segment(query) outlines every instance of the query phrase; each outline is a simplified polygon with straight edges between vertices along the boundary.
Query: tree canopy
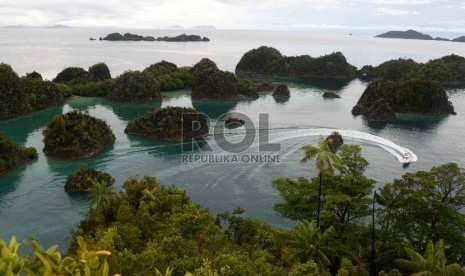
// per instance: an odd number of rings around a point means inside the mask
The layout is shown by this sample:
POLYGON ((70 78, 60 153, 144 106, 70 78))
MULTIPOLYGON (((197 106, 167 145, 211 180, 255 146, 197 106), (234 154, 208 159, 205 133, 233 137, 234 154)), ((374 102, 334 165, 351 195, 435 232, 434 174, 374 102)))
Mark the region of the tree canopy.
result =
POLYGON ((249 73, 255 73, 272 75, 306 77, 339 78, 353 79, 356 75, 356 68, 348 63, 342 52, 337 52, 319 57, 315 58, 307 55, 299 56, 292 56, 288 57, 284 56, 275 48, 264 46, 260 47, 249 51, 245 53, 237 65, 235 70, 236 74, 249 73))
POLYGON ((7 138, 4 134, 0 132, 0 176, 1 176, 17 168, 30 160, 37 159, 38 155, 36 149, 31 147, 26 148, 18 145, 14 143, 11 139, 7 138))
POLYGON ((112 131, 106 122, 100 119, 95 118, 87 114, 76 111, 72 111, 63 115, 56 115, 43 132, 44 136, 44 150, 45 154, 55 157, 65 159, 77 159, 95 156, 103 150, 111 146, 115 142, 115 137, 112 131))
POLYGON ((108 94, 108 99, 118 102, 141 103, 155 102, 162 101, 162 97, 160 91, 160 87, 156 80, 155 80, 147 74, 139 71, 128 71, 117 77, 112 90, 108 94))
POLYGON ((192 108, 178 107, 167 107, 150 112, 135 120, 129 121, 127 128, 125 130, 126 133, 139 135, 161 140, 178 141, 182 141, 203 136, 209 132, 209 126, 207 118, 205 115, 192 108), (199 129, 193 129, 193 124, 199 124, 199 129))

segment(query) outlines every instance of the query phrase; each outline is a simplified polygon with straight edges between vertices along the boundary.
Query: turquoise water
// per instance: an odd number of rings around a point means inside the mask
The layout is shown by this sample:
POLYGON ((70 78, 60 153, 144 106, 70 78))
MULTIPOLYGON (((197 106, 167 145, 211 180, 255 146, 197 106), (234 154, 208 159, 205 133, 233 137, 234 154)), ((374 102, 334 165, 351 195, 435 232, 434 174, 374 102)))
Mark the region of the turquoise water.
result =
MULTIPOLYGON (((63 186, 68 174, 76 170, 82 161, 97 169, 107 171, 116 178, 115 189, 120 189, 124 180, 133 175, 154 175, 165 185, 175 184, 184 187, 193 200, 207 207, 214 213, 239 207, 245 208, 247 215, 265 220, 277 226, 288 227, 293 223, 278 216, 271 208, 280 199, 270 183, 277 177, 315 176, 316 172, 312 165, 303 166, 299 163, 302 145, 316 142, 318 137, 303 137, 298 135, 298 129, 321 127, 359 130, 378 135, 410 149, 418 155, 419 161, 405 168, 385 150, 362 141, 363 155, 371 162, 367 174, 378 180, 378 187, 405 173, 452 161, 465 166, 464 124, 465 118, 465 90, 448 91, 458 116, 431 116, 400 114, 396 121, 387 125, 370 125, 359 117, 355 118, 349 113, 367 85, 355 79, 337 91, 342 99, 324 100, 322 96, 325 86, 313 86, 308 83, 289 83, 292 97, 287 101, 276 100, 269 94, 262 94, 259 99, 220 103, 191 101, 190 91, 165 93, 163 103, 142 105, 112 103, 100 98, 71 98, 63 105, 39 111, 18 119, 0 121, 0 130, 19 144, 36 147, 40 158, 0 178, 0 238, 7 239, 15 233, 20 239, 33 235, 45 245, 58 244, 63 251, 69 242, 66 238, 82 217, 88 206, 86 195, 66 195, 63 186), (245 113, 257 125, 260 112, 270 115, 271 139, 281 144, 281 163, 233 164, 182 164, 182 144, 152 140, 125 134, 124 129, 128 121, 161 106, 183 106, 196 108, 214 119, 228 112, 245 113), (107 121, 117 137, 113 147, 93 158, 66 162, 45 157, 43 153, 42 130, 55 115, 67 112, 72 109, 88 110, 90 114, 107 121)), ((51 78, 65 65, 88 66, 97 61, 107 61, 112 72, 121 72, 125 69, 135 69, 163 59, 176 61, 180 64, 190 64, 204 56, 212 57, 223 69, 231 70, 242 54, 242 49, 263 44, 277 47, 292 54, 322 52, 328 53, 335 48, 341 48, 352 63, 375 64, 392 57, 406 56, 424 60, 453 52, 465 54, 463 46, 434 42, 427 52, 423 46, 424 41, 396 41, 400 46, 394 49, 368 37, 345 37, 341 35, 320 35, 296 33, 242 32, 221 32, 201 33, 213 39, 212 44, 190 46, 174 44, 151 45, 128 43, 116 44, 112 50, 92 49, 105 44, 89 44, 88 37, 107 34, 107 30, 89 31, 79 29, 61 33, 58 37, 55 30, 42 33, 44 40, 34 31, 31 38, 21 38, 21 33, 0 29, 0 61, 11 63, 19 73, 36 70, 51 78)), ((226 137, 234 140, 241 137, 243 129, 235 129, 226 137)), ((256 143, 246 154, 257 154, 256 143)), ((361 143, 352 139, 346 139, 346 143, 361 143)), ((206 141, 214 140, 211 134, 206 141)))

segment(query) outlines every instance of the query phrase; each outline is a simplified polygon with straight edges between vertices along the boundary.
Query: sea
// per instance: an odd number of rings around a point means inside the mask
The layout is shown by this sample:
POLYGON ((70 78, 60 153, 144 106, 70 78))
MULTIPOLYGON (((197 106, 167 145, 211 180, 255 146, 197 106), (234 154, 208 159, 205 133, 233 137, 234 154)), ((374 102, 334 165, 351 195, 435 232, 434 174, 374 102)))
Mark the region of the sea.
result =
MULTIPOLYGON (((102 98, 71 97, 62 105, 41 110, 20 118, 0 121, 0 131, 20 145, 37 148, 39 158, 0 178, 0 239, 9 240, 13 234, 19 239, 34 237, 45 246, 57 244, 61 251, 66 251, 72 233, 89 208, 89 202, 86 194, 68 194, 63 190, 67 176, 78 169, 81 163, 88 163, 90 167, 108 172, 116 179, 113 189, 120 190, 127 177, 155 176, 163 185, 176 185, 184 188, 192 200, 209 209, 214 215, 223 211, 231 211, 238 207, 245 209, 244 215, 263 220, 277 227, 290 228, 294 223, 273 211, 273 204, 281 201, 278 192, 271 187, 273 180, 280 177, 316 177, 317 173, 314 163, 300 164, 303 145, 316 145, 318 138, 311 130, 316 128, 354 130, 378 136, 410 150, 418 156, 418 161, 407 166, 401 164, 396 156, 372 140, 359 137, 344 137, 345 144, 360 144, 363 155, 370 163, 366 173, 377 181, 377 189, 408 172, 423 170, 449 162, 454 162, 465 168, 465 90, 456 89, 446 90, 458 115, 438 116, 411 114, 397 114, 397 120, 384 124, 371 124, 361 117, 352 117, 351 110, 368 84, 357 79, 349 82, 316 82, 301 80, 280 79, 290 87, 291 97, 286 100, 275 98, 269 93, 262 93, 258 99, 242 99, 237 102, 192 101, 189 90, 163 92, 163 102, 151 104, 124 104, 110 102, 102 98), (155 109, 168 106, 193 107, 209 116, 212 130, 204 142, 210 145, 216 158, 190 161, 185 158, 186 150, 182 143, 158 141, 126 134, 124 130, 129 121, 155 109), (53 117, 73 110, 87 111, 93 116, 103 119, 111 126, 117 140, 111 148, 92 158, 70 161, 62 161, 43 155, 43 130, 53 117), (245 128, 226 129, 222 135, 212 134, 217 121, 231 113, 248 118, 245 128), (250 145, 238 153, 230 154, 230 148, 221 147, 221 142, 240 143, 251 131, 255 136, 250 145), (279 146, 277 150, 264 154, 260 146, 263 141, 279 146), (341 95, 340 99, 324 100, 322 94, 329 89, 341 95), (240 154, 239 162, 232 162, 230 158, 236 154, 240 154)), ((142 70, 151 64, 165 60, 181 66, 191 66, 203 58, 212 59, 221 70, 233 71, 245 52, 263 45, 274 47, 286 56, 303 55, 320 56, 340 50, 354 66, 377 65, 390 59, 409 58, 422 62, 452 54, 465 56, 465 43, 375 38, 373 34, 312 31, 181 30, 82 28, 56 29, 26 28, 12 29, 2 28, 0 32, 0 62, 10 64, 20 76, 35 70, 51 81, 63 68, 74 66, 86 68, 98 62, 106 62, 114 77, 128 70, 142 70), (130 33, 155 36, 176 35, 185 33, 210 37, 211 42, 170 43, 166 42, 111 42, 97 40, 111 32, 130 33)), ((204 144, 199 144, 190 155, 205 155, 204 144)))

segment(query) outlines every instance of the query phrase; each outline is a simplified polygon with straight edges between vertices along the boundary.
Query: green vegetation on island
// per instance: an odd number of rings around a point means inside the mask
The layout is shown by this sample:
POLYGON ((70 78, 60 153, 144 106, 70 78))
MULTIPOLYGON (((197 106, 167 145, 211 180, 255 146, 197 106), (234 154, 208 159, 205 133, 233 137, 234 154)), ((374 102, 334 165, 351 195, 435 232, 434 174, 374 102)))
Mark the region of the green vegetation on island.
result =
POLYGON ((182 67, 178 68, 175 64, 163 60, 163 61, 153 64, 144 69, 143 73, 147 74, 155 79, 159 85, 161 91, 171 91, 178 90, 186 88, 193 87, 195 80, 194 75, 190 72, 190 68, 186 67, 182 67))
POLYGON ((22 116, 34 111, 53 106, 63 103, 66 96, 68 96, 61 91, 57 85, 49 81, 44 81, 35 74, 20 78, 9 65, 2 63, 0 65, 0 119, 7 119, 22 116))
POLYGON ((273 92, 272 96, 277 97, 289 98, 290 96, 290 91, 286 84, 281 84, 277 86, 273 92))
POLYGON ((248 74, 252 73, 256 74, 312 78, 327 78, 352 79, 356 77, 356 68, 348 63, 346 59, 342 53, 338 52, 315 58, 307 55, 291 57, 283 56, 277 49, 270 47, 263 46, 249 51, 245 53, 237 65, 235 70, 236 74, 248 74))
POLYGON ((108 67, 105 63, 98 63, 89 67, 88 71, 79 67, 69 67, 64 69, 55 77, 54 82, 61 85, 61 89, 64 90, 69 89, 72 95, 92 97, 105 97, 113 89, 114 81, 111 77, 110 71, 108 67))
POLYGON ((219 69, 214 62, 209 59, 204 58, 191 68, 191 72, 195 78, 195 82, 192 91, 192 99, 197 100, 227 101, 235 101, 239 99, 239 95, 236 86, 237 80, 234 73, 223 71, 219 69))
POLYGON ((377 79, 370 83, 355 106, 352 110, 352 115, 369 115, 368 118, 377 121, 387 121, 395 117, 393 112, 404 113, 436 114, 456 114, 452 105, 448 98, 447 94, 439 82, 430 80, 415 79, 407 80, 401 80, 396 82, 377 79))
POLYGON ((113 144, 115 140, 115 136, 106 122, 100 119, 95 118, 87 114, 76 111, 72 111, 63 115, 56 115, 43 132, 44 136, 44 154, 62 159, 77 159, 95 156, 113 144))
POLYGON ((405 79, 420 78, 418 79, 433 80, 438 81, 446 87, 458 87, 465 86, 465 57, 452 54, 438 59, 431 60, 426 63, 418 63, 411 59, 400 59, 387 61, 375 67, 368 65, 359 70, 358 74, 362 78, 368 79, 381 78, 394 81, 405 79))
POLYGON ((322 96, 325 99, 330 99, 341 98, 338 94, 332 91, 325 91, 322 96))
POLYGON ((158 83, 154 78, 147 74, 139 71, 127 71, 116 78, 116 80, 112 90, 108 93, 107 98, 112 101, 118 102, 137 103, 144 103, 157 102, 162 101, 162 96, 160 92, 160 87, 158 83))
POLYGON ((458 37, 452 40, 454 42, 465 42, 465 36, 460 36, 462 37, 458 37))
POLYGON ((78 171, 68 175, 64 188, 66 192, 70 193, 89 192, 89 190, 100 183, 102 183, 108 186, 114 184, 115 180, 112 176, 107 173, 99 171, 89 168, 87 164, 81 164, 78 171))
POLYGON ((99 40, 116 41, 154 41, 177 42, 208 42, 211 40, 206 37, 202 37, 198 35, 189 35, 183 34, 173 37, 165 36, 156 38, 152 36, 144 36, 128 33, 126 33, 123 35, 119 33, 112 33, 99 40))
POLYGON ((0 131, 0 176, 14 170, 29 161, 38 158, 38 155, 36 149, 31 147, 27 148, 20 146, 16 144, 2 133, 0 131))
POLYGON ((369 165, 358 145, 344 145, 332 150, 335 134, 329 138, 320 137, 319 146, 305 146, 302 162, 316 167, 318 175, 310 179, 303 177, 294 178, 284 177, 276 179, 272 184, 282 199, 273 206, 280 215, 294 221, 295 225, 289 229, 276 228, 262 221, 247 217, 242 208, 213 215, 207 209, 192 202, 183 189, 175 186, 162 186, 154 177, 130 178, 123 184, 123 191, 114 191, 104 182, 95 184, 89 192, 90 208, 74 233, 67 255, 63 256, 53 247, 45 251, 34 240, 26 242, 34 247, 31 255, 21 255, 18 250, 19 244, 14 239, 8 244, 0 239, 0 273, 16 275, 22 271, 31 271, 32 275, 63 275, 65 271, 76 273, 86 270, 93 275, 183 275, 187 276, 224 275, 289 275, 293 276, 316 275, 359 276, 378 275, 382 276, 417 275, 465 275, 463 248, 465 244, 465 215, 462 211, 465 207, 465 170, 454 163, 448 163, 423 171, 408 173, 375 191, 375 181, 364 174, 369 165), (374 216, 374 226, 367 216, 374 216))
POLYGON ((150 112, 138 119, 129 121, 125 132, 129 134, 134 134, 160 140, 175 141, 184 141, 189 139, 196 138, 206 135, 209 131, 209 126, 207 118, 204 114, 192 108, 178 107, 167 107, 150 112), (196 128, 192 129, 195 123, 196 128))
POLYGON ((390 31, 376 36, 376 37, 383 38, 393 38, 410 39, 429 40, 433 40, 434 38, 429 35, 427 35, 410 29, 406 31, 390 31))
POLYGON ((239 95, 252 98, 258 98, 260 92, 267 92, 274 91, 277 85, 271 81, 265 80, 247 78, 245 79, 239 79, 236 83, 236 88, 239 95))
POLYGON ((406 31, 390 31, 376 36, 376 37, 383 38, 392 38, 407 39, 428 40, 446 41, 459 42, 465 42, 465 36, 463 36, 452 39, 443 38, 439 37, 433 38, 432 36, 425 34, 419 32, 411 29, 410 29, 406 31))

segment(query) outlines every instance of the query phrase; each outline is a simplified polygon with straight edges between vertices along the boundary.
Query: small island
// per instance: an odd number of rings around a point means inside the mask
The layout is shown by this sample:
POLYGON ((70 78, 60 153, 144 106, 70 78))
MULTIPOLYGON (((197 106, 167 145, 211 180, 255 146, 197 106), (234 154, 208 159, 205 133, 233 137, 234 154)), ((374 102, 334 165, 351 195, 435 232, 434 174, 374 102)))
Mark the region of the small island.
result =
POLYGON ((236 101, 239 99, 239 95, 236 86, 237 79, 233 73, 219 70, 215 63, 209 59, 205 58, 192 67, 191 72, 195 78, 195 83, 193 87, 191 97, 195 100, 224 101, 236 101))
POLYGON ((415 78, 439 81, 443 86, 452 88, 465 86, 465 57, 453 54, 429 61, 426 63, 418 63, 411 59, 397 59, 387 61, 377 66, 368 65, 363 67, 358 71, 358 75, 361 79, 370 80, 377 78, 394 81, 405 80, 415 78))
POLYGON ((237 128, 244 125, 245 123, 245 121, 241 119, 233 117, 228 117, 224 122, 226 128, 231 129, 237 128))
POLYGON ((305 78, 324 78, 347 79, 352 79, 356 77, 356 67, 349 64, 342 53, 338 52, 315 58, 307 55, 299 56, 292 56, 288 57, 283 55, 276 49, 271 47, 262 46, 245 53, 237 65, 235 71, 237 75, 252 74, 259 74, 275 76, 300 77, 305 78))
POLYGON ((127 133, 146 137, 154 139, 169 141, 183 141, 204 136, 209 133, 209 125, 206 115, 192 108, 180 107, 167 107, 150 112, 138 119, 129 121, 125 131, 127 133), (192 131, 193 126, 199 127, 192 131))
POLYGON ((31 147, 27 148, 18 145, 8 138, 2 133, 0 131, 0 176, 4 175, 11 171, 15 170, 27 162, 38 158, 38 155, 36 149, 31 147))
POLYGON ((190 35, 182 34, 177 36, 171 37, 167 36, 161 37, 156 38, 152 36, 144 36, 128 33, 123 34, 117 33, 112 33, 98 40, 113 41, 153 41, 176 42, 208 42, 211 40, 206 37, 202 37, 198 35, 190 35))
POLYGON ((352 110, 353 116, 362 115, 366 115, 369 121, 388 121, 395 118, 395 113, 413 113, 439 115, 456 114, 453 107, 440 83, 436 81, 417 79, 407 80, 403 80, 395 82, 376 79, 370 83, 355 106, 352 110))
POLYGON ((44 152, 46 155, 61 159, 78 159, 91 157, 95 156, 112 145, 115 141, 115 137, 112 131, 106 122, 100 119, 95 118, 87 114, 76 111, 72 111, 63 115, 56 115, 43 132, 44 136, 44 152))
POLYGON ((160 92, 160 88, 158 83, 154 78, 147 74, 139 71, 128 71, 117 77, 112 90, 108 93, 107 98, 112 101, 118 102, 131 103, 145 103, 158 102, 162 101, 162 96, 160 92))
POLYGON ((429 35, 424 34, 411 29, 410 29, 406 31, 390 31, 376 36, 376 37, 383 38, 391 38, 410 39, 429 40, 433 40, 434 38, 429 35))
POLYGON ((13 118, 25 115, 34 111, 61 104, 68 95, 61 90, 56 84, 49 81, 43 81, 41 75, 36 72, 29 73, 24 77, 20 78, 9 65, 0 62, 0 119, 6 119, 13 118))
POLYGON ((322 96, 325 99, 332 99, 341 98, 338 94, 332 91, 325 91, 322 96))
POLYGON ((410 29, 406 31, 389 31, 385 33, 376 36, 374 37, 383 38, 388 38, 405 39, 426 40, 446 41, 459 42, 465 42, 465 36, 462 36, 454 39, 450 39, 439 37, 437 37, 433 38, 432 36, 410 29))
POLYGON ((260 92, 274 91, 276 88, 276 84, 270 81, 266 80, 263 80, 247 78, 245 79, 241 79, 236 82, 236 87, 238 94, 245 97, 254 98, 258 98, 260 92))
POLYGON ((339 134, 339 132, 335 131, 325 139, 329 142, 329 144, 333 153, 337 153, 338 150, 340 146, 341 146, 345 143, 344 142, 342 135, 339 134))
POLYGON ((273 97, 289 98, 290 96, 290 91, 286 84, 281 84, 276 87, 276 88, 273 92, 273 97))
POLYGON ((115 184, 115 179, 107 173, 99 171, 89 168, 87 164, 81 164, 79 170, 74 173, 70 174, 67 178, 64 188, 67 193, 77 193, 88 192, 89 189, 93 187, 94 183, 104 183, 108 186, 115 184))

